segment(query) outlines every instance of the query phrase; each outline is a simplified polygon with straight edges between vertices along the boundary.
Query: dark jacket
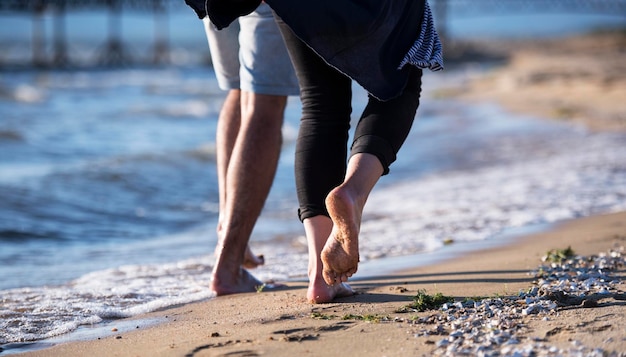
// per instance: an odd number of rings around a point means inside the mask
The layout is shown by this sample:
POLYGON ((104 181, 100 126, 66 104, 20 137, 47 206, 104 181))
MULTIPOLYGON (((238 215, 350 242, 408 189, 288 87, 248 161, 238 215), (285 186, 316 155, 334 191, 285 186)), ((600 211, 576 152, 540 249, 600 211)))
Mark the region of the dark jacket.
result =
MULTIPOLYGON (((371 94, 382 100, 388 100, 400 94, 406 84, 408 77, 409 66, 398 67, 421 34, 426 0, 265 0, 276 13, 293 30, 295 34, 331 65, 355 80, 371 94)), ((226 27, 239 16, 253 11, 261 0, 185 0, 201 18, 208 15, 212 23, 219 29, 226 27)))

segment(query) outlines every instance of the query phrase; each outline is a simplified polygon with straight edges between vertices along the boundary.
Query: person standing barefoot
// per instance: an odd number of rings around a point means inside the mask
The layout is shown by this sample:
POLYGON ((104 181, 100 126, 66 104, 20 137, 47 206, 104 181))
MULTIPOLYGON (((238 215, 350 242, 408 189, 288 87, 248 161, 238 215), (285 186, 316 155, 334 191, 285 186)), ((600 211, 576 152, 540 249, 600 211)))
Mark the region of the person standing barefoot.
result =
POLYGON ((357 124, 349 154, 347 148, 351 117, 351 79, 337 69, 331 66, 296 36, 286 24, 279 21, 301 88, 302 115, 296 147, 296 184, 299 203, 299 217, 305 228, 309 250, 309 262, 307 299, 314 303, 323 303, 354 294, 346 280, 357 272, 359 260, 359 235, 363 212, 369 195, 382 175, 387 174, 411 128, 419 104, 422 72, 420 68, 411 68, 407 74, 407 83, 398 96, 383 102, 369 94, 368 103, 357 124))
POLYGON ((220 88, 229 91, 219 115, 216 137, 217 164, 219 193, 219 215, 217 228, 218 242, 215 250, 216 260, 209 288, 218 296, 246 292, 253 292, 263 284, 248 271, 265 263, 263 256, 254 254, 248 244, 254 227, 268 195, 275 175, 282 144, 282 125, 288 95, 297 95, 299 91, 298 83, 271 9, 265 4, 261 4, 250 14, 241 18, 226 29, 217 32, 207 16, 202 18, 210 49, 213 65, 220 88))

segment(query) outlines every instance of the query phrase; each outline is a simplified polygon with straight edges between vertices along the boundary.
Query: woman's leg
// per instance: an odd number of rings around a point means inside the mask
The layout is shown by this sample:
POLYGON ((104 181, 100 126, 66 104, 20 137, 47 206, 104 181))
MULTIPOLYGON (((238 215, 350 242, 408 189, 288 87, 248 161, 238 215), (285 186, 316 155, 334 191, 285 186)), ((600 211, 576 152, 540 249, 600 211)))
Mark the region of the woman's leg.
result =
POLYGON ((328 215, 324 202, 326 195, 343 181, 346 169, 348 132, 350 128, 351 100, 351 79, 329 66, 306 45, 293 35, 289 33, 284 37, 299 81, 302 107, 302 114, 296 146, 295 161, 295 173, 298 197, 300 205, 299 214, 301 220, 319 215, 328 215))
POLYGON ((326 282, 331 285, 344 282, 357 271, 359 259, 359 234, 363 209, 370 193, 381 175, 386 174, 389 170, 389 166, 395 159, 398 151, 404 142, 411 128, 419 102, 421 86, 421 70, 412 70, 408 85, 399 97, 385 102, 379 101, 371 97, 356 129, 346 176, 344 181, 328 195, 325 202, 333 223, 332 232, 322 251, 323 275, 326 282))
POLYGON ((302 112, 295 157, 295 171, 297 191, 299 202, 299 216, 304 225, 309 249, 309 266, 308 271, 309 283, 307 298, 310 302, 319 303, 332 301, 335 297, 353 295, 353 290, 346 284, 327 285, 322 278, 321 252, 332 230, 332 224, 325 206, 325 199, 329 192, 343 182, 346 170, 347 144, 351 110, 351 80, 328 65, 294 35, 288 27, 279 21, 300 85, 302 112))

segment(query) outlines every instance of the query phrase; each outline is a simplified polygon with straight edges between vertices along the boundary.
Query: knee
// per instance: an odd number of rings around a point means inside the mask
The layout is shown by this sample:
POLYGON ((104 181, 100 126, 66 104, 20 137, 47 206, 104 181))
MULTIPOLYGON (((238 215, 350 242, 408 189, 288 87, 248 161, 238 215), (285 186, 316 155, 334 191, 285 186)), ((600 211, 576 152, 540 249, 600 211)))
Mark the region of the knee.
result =
POLYGON ((327 90, 307 89, 303 88, 301 91, 301 97, 303 120, 314 118, 317 120, 324 121, 344 120, 350 117, 352 111, 351 102, 351 92, 345 91, 335 88, 327 90))
POLYGON ((286 96, 267 95, 252 93, 245 93, 242 97, 242 115, 251 119, 255 117, 255 120, 268 120, 282 122, 286 106, 287 98, 286 96))

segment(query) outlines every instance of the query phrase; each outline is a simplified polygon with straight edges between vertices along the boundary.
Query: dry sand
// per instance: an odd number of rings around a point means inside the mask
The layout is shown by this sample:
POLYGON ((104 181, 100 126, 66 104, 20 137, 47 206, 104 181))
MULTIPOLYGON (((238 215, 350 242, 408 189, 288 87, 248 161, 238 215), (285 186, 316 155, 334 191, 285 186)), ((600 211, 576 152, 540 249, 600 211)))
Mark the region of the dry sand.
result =
MULTIPOLYGON (((358 295, 328 304, 312 305, 305 301, 306 282, 292 282, 283 290, 223 297, 152 313, 129 320, 121 320, 88 341, 75 341, 24 354, 30 356, 292 356, 298 355, 325 356, 428 356, 438 351, 436 343, 446 336, 424 336, 418 332, 433 326, 415 323, 416 318, 431 316, 435 311, 399 313, 421 289, 430 294, 442 293, 459 301, 469 297, 512 296, 533 286, 533 277, 528 273, 542 264, 541 258, 549 249, 562 249, 570 246, 580 255, 598 254, 626 242, 626 212, 567 221, 546 232, 521 238, 507 246, 469 253, 454 259, 385 276, 352 281, 351 285, 358 291, 358 295)), ((473 77, 442 92, 469 101, 495 101, 514 111, 579 122, 594 130, 624 130, 626 126, 626 57, 624 32, 601 35, 592 35, 566 40, 496 46, 509 61, 479 77, 473 77)), ((534 342, 566 350, 578 346, 601 349, 615 355, 623 355, 626 350, 626 303, 624 299, 624 266, 617 273, 618 289, 600 301, 595 309, 576 306, 562 307, 551 313, 523 316, 518 322, 525 327, 519 337, 521 345, 534 342)))
POLYGON ((457 83, 441 92, 442 96, 453 96, 471 102, 495 102, 514 112, 567 121, 585 126, 593 130, 613 130, 626 131, 626 29, 594 33, 576 37, 530 41, 516 41, 477 43, 458 43, 451 47, 451 65, 454 67, 455 57, 460 57, 462 65, 466 65, 478 56, 473 62, 484 63, 486 59, 497 60, 496 67, 477 76, 474 71, 461 83, 457 83))

